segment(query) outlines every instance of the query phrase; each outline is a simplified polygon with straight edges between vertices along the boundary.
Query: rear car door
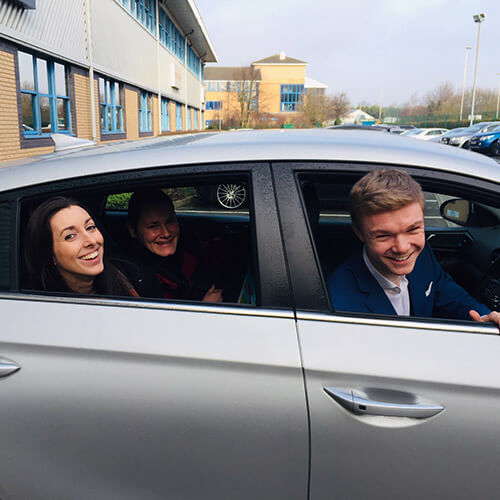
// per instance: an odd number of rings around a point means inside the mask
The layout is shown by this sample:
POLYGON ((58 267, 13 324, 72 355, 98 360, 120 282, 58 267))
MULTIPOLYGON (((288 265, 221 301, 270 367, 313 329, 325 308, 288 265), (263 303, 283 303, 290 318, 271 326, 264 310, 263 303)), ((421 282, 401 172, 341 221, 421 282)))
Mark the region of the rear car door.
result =
MULTIPOLYGON (((318 257, 309 237, 313 229, 304 214, 306 208, 299 196, 300 174, 334 172, 360 176, 373 166, 367 165, 314 164, 281 164, 273 164, 287 257, 297 308, 297 324, 305 376, 311 427, 311 453, 310 498, 496 498, 500 484, 496 468, 500 458, 498 415, 500 411, 500 340, 497 327, 478 323, 342 313, 332 313, 318 257)), ((426 175, 447 182, 471 184, 471 179, 427 171, 426 175)), ((474 186, 498 198, 498 186, 475 180, 474 186)), ((347 244, 344 238, 330 241, 332 253, 347 244)), ((422 171, 407 169, 416 177, 422 171)))
POLYGON ((247 178, 253 192, 250 210, 259 305, 187 303, 134 299, 65 296, 20 290, 19 205, 24 198, 83 189, 100 189, 104 183, 126 185, 128 179, 151 181, 151 173, 124 173, 97 179, 82 178, 5 193, 0 201, 1 225, 0 355, 5 376, 0 383, 0 498, 46 499, 89 498, 123 499, 262 498, 303 499, 307 498, 308 428, 302 372, 269 166, 265 163, 250 165, 190 166, 155 172, 163 178, 175 180, 176 176, 230 173, 235 169, 247 178))

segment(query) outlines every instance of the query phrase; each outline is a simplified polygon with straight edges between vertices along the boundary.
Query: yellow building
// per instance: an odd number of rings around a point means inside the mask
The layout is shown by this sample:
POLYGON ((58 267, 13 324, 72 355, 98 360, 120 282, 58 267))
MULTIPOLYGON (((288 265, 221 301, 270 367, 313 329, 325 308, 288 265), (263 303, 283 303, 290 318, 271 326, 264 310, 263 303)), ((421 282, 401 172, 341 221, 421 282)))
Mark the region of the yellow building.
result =
POLYGON ((193 0, 167 1, 163 0, 0 0, 0 161, 54 151, 53 133, 101 142, 151 137, 171 132, 203 129, 204 62, 216 62, 216 56, 204 24, 193 0))
POLYGON ((238 125, 238 121, 243 122, 242 116, 245 112, 245 107, 261 120, 280 121, 285 122, 301 111, 305 96, 310 93, 316 95, 324 95, 328 86, 306 77, 307 62, 285 56, 284 52, 256 61, 247 67, 229 67, 207 66, 205 70, 205 126, 218 126, 223 124, 238 125))

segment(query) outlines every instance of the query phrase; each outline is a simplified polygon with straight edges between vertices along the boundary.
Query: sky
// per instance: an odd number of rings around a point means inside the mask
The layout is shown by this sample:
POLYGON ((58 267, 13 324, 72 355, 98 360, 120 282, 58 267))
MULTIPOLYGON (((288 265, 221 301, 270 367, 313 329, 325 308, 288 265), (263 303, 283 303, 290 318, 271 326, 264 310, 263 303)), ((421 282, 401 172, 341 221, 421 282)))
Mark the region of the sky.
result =
POLYGON ((500 0, 308 0, 195 0, 216 52, 219 66, 241 66, 283 51, 288 56, 308 62, 306 75, 328 85, 327 94, 346 92, 353 106, 365 102, 372 104, 399 105, 422 97, 442 83, 449 82, 460 92, 462 88, 466 46, 473 47, 469 52, 466 79, 466 86, 472 89, 476 54, 478 25, 473 20, 473 14, 486 13, 486 19, 481 26, 477 81, 477 87, 498 90, 500 75, 500 0))

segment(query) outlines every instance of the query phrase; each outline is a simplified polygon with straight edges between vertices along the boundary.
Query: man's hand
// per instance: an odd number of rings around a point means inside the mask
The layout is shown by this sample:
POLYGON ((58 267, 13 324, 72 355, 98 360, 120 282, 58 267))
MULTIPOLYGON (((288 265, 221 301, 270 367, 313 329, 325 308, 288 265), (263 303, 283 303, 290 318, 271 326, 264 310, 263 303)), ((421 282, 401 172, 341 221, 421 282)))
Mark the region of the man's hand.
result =
POLYGON ((203 301, 208 302, 222 302, 223 299, 222 294, 223 290, 221 289, 216 289, 214 283, 210 288, 205 294, 203 298, 203 301))
POLYGON ((472 309, 469 313, 471 317, 474 321, 486 322, 490 322, 494 323, 498 326, 500 331, 500 312, 498 312, 494 311, 487 315, 482 317, 480 315, 477 311, 473 310, 472 309))

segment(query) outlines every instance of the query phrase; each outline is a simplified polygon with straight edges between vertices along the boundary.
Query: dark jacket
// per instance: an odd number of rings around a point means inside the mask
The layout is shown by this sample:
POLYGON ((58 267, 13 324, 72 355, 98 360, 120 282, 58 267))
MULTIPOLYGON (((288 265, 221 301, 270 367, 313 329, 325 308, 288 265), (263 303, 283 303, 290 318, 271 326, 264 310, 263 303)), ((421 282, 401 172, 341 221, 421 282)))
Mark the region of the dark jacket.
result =
MULTIPOLYGON (((430 247, 427 243, 416 261, 414 269, 407 277, 409 284, 409 292, 412 308, 412 315, 418 317, 436 317, 465 320, 470 320, 469 311, 473 309, 484 315, 490 312, 486 306, 478 302, 453 280, 450 275, 443 270, 434 255, 430 247)), ((396 313, 390 301, 363 261, 362 252, 357 252, 340 265, 328 278, 328 288, 334 309, 341 311, 395 315, 396 313)))

